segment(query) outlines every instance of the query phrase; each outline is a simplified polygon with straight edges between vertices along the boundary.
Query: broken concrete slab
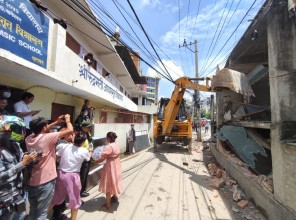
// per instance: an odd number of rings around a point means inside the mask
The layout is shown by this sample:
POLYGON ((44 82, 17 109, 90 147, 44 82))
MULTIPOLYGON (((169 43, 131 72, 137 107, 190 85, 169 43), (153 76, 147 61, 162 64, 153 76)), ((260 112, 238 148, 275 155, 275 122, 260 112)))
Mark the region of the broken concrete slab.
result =
POLYGON ((264 148, 260 145, 252 138, 247 134, 246 130, 242 127, 224 125, 221 129, 213 135, 223 141, 226 139, 230 146, 243 161, 247 164, 253 169, 257 171, 258 173, 266 175, 270 174, 272 168, 271 161, 271 154, 264 148))

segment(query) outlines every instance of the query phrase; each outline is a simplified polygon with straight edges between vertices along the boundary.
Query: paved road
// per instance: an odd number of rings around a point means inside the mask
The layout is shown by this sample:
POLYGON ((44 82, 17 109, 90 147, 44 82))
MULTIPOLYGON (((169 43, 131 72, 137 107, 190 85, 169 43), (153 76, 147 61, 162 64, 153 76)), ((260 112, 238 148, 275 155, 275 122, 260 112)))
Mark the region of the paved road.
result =
POLYGON ((204 220, 211 219, 233 219, 218 191, 214 190, 209 187, 209 183, 210 177, 204 164, 202 151, 197 150, 201 143, 194 141, 193 148, 194 148, 193 155, 188 155, 187 149, 182 147, 171 144, 162 145, 159 149, 159 153, 153 153, 153 149, 146 150, 122 161, 124 184, 124 190, 121 196, 118 204, 114 204, 109 212, 101 210, 100 207, 105 201, 104 195, 97 191, 98 186, 90 190, 91 195, 86 199, 84 204, 79 211, 78 220, 103 219, 121 219, 125 220, 134 219, 172 219, 185 220, 189 219, 196 220, 200 219, 204 220), (188 166, 183 165, 184 160, 188 162, 188 166), (193 159, 200 161, 195 163, 193 159))

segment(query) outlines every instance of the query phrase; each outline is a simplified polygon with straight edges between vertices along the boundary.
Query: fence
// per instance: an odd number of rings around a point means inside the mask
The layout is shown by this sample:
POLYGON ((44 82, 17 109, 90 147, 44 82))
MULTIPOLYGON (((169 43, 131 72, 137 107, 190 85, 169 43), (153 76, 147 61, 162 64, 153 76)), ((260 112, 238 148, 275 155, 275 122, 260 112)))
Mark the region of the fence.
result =
POLYGON ((112 108, 110 107, 105 106, 100 109, 100 114, 99 121, 96 123, 109 123, 107 122, 116 123, 149 123, 150 121, 150 115, 144 113, 134 112, 126 110, 112 108))

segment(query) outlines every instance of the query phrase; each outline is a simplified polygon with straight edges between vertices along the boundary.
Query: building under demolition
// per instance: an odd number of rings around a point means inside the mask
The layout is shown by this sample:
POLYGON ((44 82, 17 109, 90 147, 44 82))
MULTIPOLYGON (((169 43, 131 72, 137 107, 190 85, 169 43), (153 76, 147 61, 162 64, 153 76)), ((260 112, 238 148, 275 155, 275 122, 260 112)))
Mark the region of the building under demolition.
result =
POLYGON ((217 129, 215 135, 217 139, 217 146, 211 149, 218 161, 252 198, 257 205, 264 211, 268 219, 295 219, 296 205, 296 116, 295 112, 296 104, 295 100, 296 92, 296 32, 295 1, 278 1, 268 0, 263 5, 244 34, 231 53, 224 69, 220 70, 214 78, 212 86, 217 89, 217 129), (219 77, 230 76, 228 83, 223 84, 219 83, 219 77))

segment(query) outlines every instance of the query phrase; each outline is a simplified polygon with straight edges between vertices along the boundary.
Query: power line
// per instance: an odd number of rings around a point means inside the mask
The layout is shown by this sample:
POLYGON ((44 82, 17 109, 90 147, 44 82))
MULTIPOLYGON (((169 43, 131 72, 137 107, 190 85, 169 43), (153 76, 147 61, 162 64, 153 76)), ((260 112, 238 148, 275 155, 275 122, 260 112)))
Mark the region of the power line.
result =
POLYGON ((127 1, 133 12, 144 33, 149 42, 155 53, 159 59, 159 60, 165 69, 168 75, 172 82, 173 80, 173 79, 170 74, 167 70, 167 69, 163 63, 161 59, 155 49, 152 43, 145 30, 141 22, 138 17, 138 16, 129 0, 127 0, 127 1))
MULTIPOLYGON (((132 17, 125 9, 117 0, 113 0, 113 1, 117 8, 124 18, 125 20, 129 25, 132 31, 135 28, 132 28, 127 19, 123 14, 121 10, 120 10, 118 6, 120 6, 123 11, 129 16, 136 25, 140 28, 140 26, 132 17)), ((172 62, 175 66, 181 70, 175 62, 161 49, 153 39, 149 36, 149 37, 151 40, 160 51, 172 62)), ((155 59, 156 59, 154 55, 151 55, 151 53, 146 49, 148 53, 155 59)), ((177 75, 180 75, 172 69, 168 67, 171 70, 177 75)), ((125 31, 126 35, 131 37, 127 31, 125 31)), ((136 44, 141 52, 141 47, 140 47, 136 44)), ((143 42, 137 37, 141 43, 143 42)), ((163 70, 161 66, 159 66, 162 70, 163 70)), ((136 33, 133 34, 137 35, 136 33)), ((121 28, 124 30, 122 27, 121 28)), ((146 48, 145 45, 144 47, 146 48)), ((119 27, 119 24, 118 25, 119 27)))
POLYGON ((188 5, 187 12, 187 16, 185 28, 184 35, 184 40, 186 37, 187 27, 189 14, 190 4, 190 0, 188 0, 188 5))
MULTIPOLYGON (((99 30, 100 31, 105 34, 105 33, 100 26, 97 25, 100 24, 94 15, 92 14, 86 9, 82 5, 80 6, 73 2, 72 3, 82 11, 85 13, 83 14, 67 2, 64 0, 61 1, 65 4, 78 14, 89 23, 99 30), (93 23, 87 16, 89 16, 96 23, 93 23), (88 15, 86 16, 84 15, 88 15)), ((171 79, 165 76, 157 70, 150 64, 136 53, 133 51, 126 45, 121 41, 119 41, 122 45, 129 49, 131 53, 132 53, 137 57, 159 74, 168 80, 171 81, 171 79)), ((101 24, 110 35, 112 35, 112 31, 110 31, 107 27, 102 24, 101 24)))
POLYGON ((226 29, 226 25, 225 27, 222 34, 221 33, 227 19, 230 11, 234 2, 234 0, 232 0, 231 4, 228 11, 223 23, 218 35, 214 44, 214 46, 213 46, 209 56, 210 58, 214 50, 215 49, 218 42, 221 38, 221 37, 224 33, 226 29))
MULTIPOLYGON (((279 7, 275 7, 274 4, 270 4, 268 10, 267 8, 263 15, 264 16, 264 17, 260 22, 256 22, 254 26, 250 25, 246 32, 245 31, 244 35, 247 36, 251 35, 251 32, 258 29, 256 28, 261 25, 264 22, 266 22, 266 25, 264 26, 268 26, 271 21, 273 20, 274 16, 277 12, 279 9, 279 7), (268 15, 266 16, 265 17, 264 15, 268 15)), ((258 44, 258 39, 252 39, 251 41, 245 49, 244 47, 244 51, 237 56, 236 56, 234 60, 231 60, 232 65, 236 63, 239 59, 241 57, 247 52, 250 50, 256 41, 258 44)), ((229 59, 230 56, 233 51, 233 48, 232 50, 226 57, 228 59, 223 59, 222 63, 229 59)), ((207 71, 209 73, 215 70, 215 68, 211 69, 213 70, 207 71)), ((263 33, 259 33, 259 37, 264 35, 263 33)), ((283 5, 285 4, 280 4, 281 7, 285 6, 283 5)), ((257 15, 256 16, 256 17, 261 16, 261 14, 257 15)), ((268 30, 264 29, 264 33, 265 32, 268 30)))
MULTIPOLYGON (((159 74, 168 80, 171 81, 168 77, 164 76, 163 74, 158 71, 153 67, 146 61, 142 58, 130 48, 121 40, 119 40, 119 42, 130 50, 130 52, 134 54, 134 55, 140 59, 154 70, 159 74)), ((98 22, 96 18, 95 18, 92 13, 91 15, 90 13, 87 9, 86 10, 82 4, 81 6, 81 3, 78 2, 78 4, 80 4, 80 6, 76 4, 76 6, 77 6, 88 15, 94 19, 96 23, 97 22, 98 22)), ((112 31, 108 29, 105 25, 101 24, 109 33, 111 35, 112 35, 112 31)), ((84 18, 85 18, 82 14, 76 11, 78 13, 84 18)), ((90 21, 88 20, 90 23, 97 27, 97 25, 95 25, 90 21)), ((64 0, 63 1, 64 3, 64 0)), ((73 7, 72 8, 73 10, 73 7)))
POLYGON ((210 66, 214 61, 220 53, 224 48, 229 41, 233 35, 237 30, 238 28, 241 24, 252 8, 256 2, 258 0, 254 0, 252 4, 249 8, 246 13, 241 20, 229 37, 223 45, 219 51, 209 65, 204 68, 206 68, 210 66))
MULTIPOLYGON (((130 40, 133 43, 138 47, 140 51, 142 51, 147 57, 151 57, 149 58, 156 63, 157 63, 155 56, 151 54, 142 42, 134 31, 133 32, 134 28, 132 28, 129 22, 125 16, 123 14, 119 7, 121 7, 124 12, 131 18, 133 18, 131 16, 119 2, 115 0, 113 0, 114 5, 116 6, 118 10, 126 21, 136 37, 137 37, 138 41, 143 45, 141 46, 140 46, 133 40, 131 35, 120 26, 120 24, 116 21, 115 20, 110 13, 109 14, 105 8, 99 3, 101 6, 100 8, 94 1, 92 1, 93 5, 95 5, 97 9, 102 11, 105 15, 106 14, 109 19, 114 22, 117 26, 121 28, 126 35, 130 40), (144 47, 149 54, 148 56, 145 51, 142 50, 144 47)), ((180 68, 174 62, 149 36, 150 39, 163 54, 178 68, 180 68)), ((175 74, 180 76, 175 70, 169 67, 166 67, 171 70, 175 73, 175 74)), ((133 19, 131 20, 139 27, 140 27, 138 23, 133 19)), ((159 68, 163 71, 164 71, 162 67, 162 66, 159 65, 159 68)))
MULTIPOLYGON (((209 24, 207 29, 206 36, 203 40, 201 51, 201 55, 203 52, 203 51, 205 43, 205 39, 207 39, 210 27, 212 22, 213 11, 212 9, 210 20, 210 24, 209 24)), ((215 4, 216 6, 217 0, 215 0, 214 6, 215 4)))
MULTIPOLYGON (((210 56, 209 55, 210 51, 212 46, 218 30, 220 26, 220 24, 222 20, 226 9, 228 4, 229 0, 227 0, 227 1, 223 10, 222 15, 220 18, 219 22, 217 26, 213 37, 210 44, 208 51, 207 50, 206 61, 204 63, 202 69, 201 67, 201 72, 203 69, 206 65, 210 56)), ((226 21, 226 18, 225 19, 226 21)))
POLYGON ((194 25, 191 36, 189 39, 190 39, 190 42, 192 40, 194 31, 195 31, 197 20, 199 14, 200 6, 202 0, 199 0, 199 2, 196 14, 195 19, 194 25))
MULTIPOLYGON (((138 41, 140 42, 142 46, 140 46, 131 38, 133 37, 129 35, 127 31, 126 31, 121 27, 117 21, 115 21, 115 20, 110 13, 108 13, 106 9, 104 9, 101 3, 98 3, 102 6, 100 8, 95 2, 91 1, 90 3, 92 2, 94 6, 92 7, 95 7, 100 10, 102 10, 105 15, 119 27, 120 27, 123 32, 126 33, 127 36, 130 40, 131 41, 140 48, 140 49, 148 58, 150 54, 150 59, 155 61, 155 59, 145 46, 141 40, 139 38, 132 28, 131 29, 136 37, 137 37, 138 41), (149 55, 143 50, 141 48, 143 47, 149 54, 149 55)), ((114 1, 114 0, 113 1, 114 3, 125 20, 127 24, 131 27, 130 23, 128 21, 124 15, 122 13, 114 1)))

